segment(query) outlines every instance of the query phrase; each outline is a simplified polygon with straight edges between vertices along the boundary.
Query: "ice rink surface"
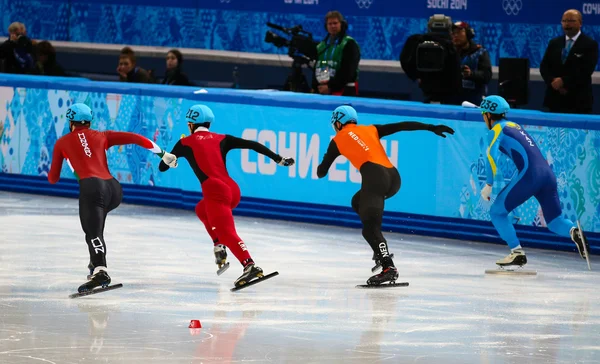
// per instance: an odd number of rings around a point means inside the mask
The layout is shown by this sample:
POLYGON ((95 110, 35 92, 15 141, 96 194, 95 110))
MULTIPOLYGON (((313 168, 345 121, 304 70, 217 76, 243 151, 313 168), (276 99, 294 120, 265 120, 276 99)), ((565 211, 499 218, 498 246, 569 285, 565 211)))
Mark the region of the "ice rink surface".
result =
POLYGON ((402 280, 410 281, 410 287, 373 290, 355 289, 371 275, 371 253, 359 230, 236 217, 239 235, 244 239, 255 261, 266 273, 277 270, 280 276, 238 292, 229 291, 242 269, 236 260, 224 275, 217 277, 211 241, 193 212, 127 205, 123 205, 108 216, 105 234, 109 272, 114 283, 124 283, 124 288, 78 299, 67 298, 86 280, 88 253, 79 222, 77 200, 0 192, 0 363, 464 363, 600 363, 600 274, 588 271, 585 262, 576 254, 528 249, 529 269, 538 270, 538 276, 485 276, 484 270, 495 267, 494 261, 508 254, 507 246, 392 234, 386 234, 402 280), (203 327, 195 330, 187 328, 191 319, 199 319, 203 327))

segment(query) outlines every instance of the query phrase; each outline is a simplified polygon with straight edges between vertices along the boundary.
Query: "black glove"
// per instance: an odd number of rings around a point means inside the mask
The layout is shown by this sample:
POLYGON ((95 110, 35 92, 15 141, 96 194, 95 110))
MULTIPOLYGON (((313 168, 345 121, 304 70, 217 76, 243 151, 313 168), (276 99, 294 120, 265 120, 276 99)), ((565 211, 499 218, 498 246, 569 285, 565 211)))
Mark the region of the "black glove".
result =
POLYGON ((445 125, 433 125, 431 129, 431 131, 435 133, 435 134, 444 138, 446 138, 446 134, 445 136, 444 133, 454 134, 455 131, 451 128, 445 125))
POLYGON ((287 167, 290 166, 294 165, 295 162, 293 158, 289 158, 281 157, 280 161, 276 163, 279 165, 287 167))

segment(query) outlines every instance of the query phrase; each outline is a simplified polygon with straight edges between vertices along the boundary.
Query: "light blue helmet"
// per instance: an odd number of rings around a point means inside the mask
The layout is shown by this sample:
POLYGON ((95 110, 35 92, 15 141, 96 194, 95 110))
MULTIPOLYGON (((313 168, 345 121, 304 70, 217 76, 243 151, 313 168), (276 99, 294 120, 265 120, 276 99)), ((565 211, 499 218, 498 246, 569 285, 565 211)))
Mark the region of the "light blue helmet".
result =
POLYGON ((212 111, 208 106, 197 104, 190 107, 186 115, 185 119, 187 123, 199 124, 204 123, 212 123, 214 120, 214 115, 212 111))
POLYGON ((336 108, 333 112, 331 120, 332 124, 339 121, 343 125, 349 122, 353 122, 358 123, 358 116, 356 110, 351 106, 347 105, 343 105, 336 108))
POLYGON ((510 107, 506 100, 502 96, 492 95, 484 98, 480 106, 483 112, 488 112, 492 114, 499 114, 499 115, 507 113, 510 109, 510 107))
POLYGON ((93 114, 91 109, 86 105, 82 103, 75 103, 68 109, 66 113, 66 117, 70 122, 81 123, 91 122, 93 119, 93 114))

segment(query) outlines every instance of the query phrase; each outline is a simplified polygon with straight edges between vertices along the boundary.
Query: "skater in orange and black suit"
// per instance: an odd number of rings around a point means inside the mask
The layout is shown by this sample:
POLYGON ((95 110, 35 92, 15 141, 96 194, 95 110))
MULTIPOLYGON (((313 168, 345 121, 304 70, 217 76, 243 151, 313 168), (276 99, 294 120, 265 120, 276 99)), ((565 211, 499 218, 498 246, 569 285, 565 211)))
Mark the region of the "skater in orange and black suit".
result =
POLYGON ((330 143, 322 162, 318 167, 317 174, 319 178, 325 177, 330 167, 337 157, 341 155, 345 156, 355 168, 359 170, 362 178, 361 189, 352 197, 352 206, 359 216, 363 225, 362 235, 374 251, 374 261, 383 268, 381 273, 373 276, 367 280, 367 285, 379 285, 385 282, 394 282, 398 277, 398 272, 389 253, 387 242, 381 231, 382 220, 385 200, 395 195, 400 190, 401 180, 398 170, 392 165, 381 144, 380 138, 402 131, 425 130, 431 131, 440 136, 445 137, 444 133, 454 134, 454 130, 444 125, 433 125, 416 122, 402 122, 384 125, 357 125, 358 116, 355 110, 350 106, 345 105, 335 109, 331 121, 336 134, 330 143))

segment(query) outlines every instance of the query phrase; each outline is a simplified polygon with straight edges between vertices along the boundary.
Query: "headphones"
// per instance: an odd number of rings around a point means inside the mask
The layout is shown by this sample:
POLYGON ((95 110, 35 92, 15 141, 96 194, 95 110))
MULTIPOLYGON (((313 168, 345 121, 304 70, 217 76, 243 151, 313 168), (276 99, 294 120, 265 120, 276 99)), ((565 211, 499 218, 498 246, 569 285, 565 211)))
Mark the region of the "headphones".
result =
POLYGON ((473 39, 475 36, 475 32, 474 30, 467 22, 461 21, 462 22, 458 22, 454 23, 454 27, 458 28, 465 29, 466 34, 467 38, 469 41, 473 39))
POLYGON ((328 13, 329 17, 326 16, 325 20, 324 25, 325 30, 327 31, 327 22, 329 18, 334 18, 339 16, 339 18, 341 25, 341 33, 344 34, 347 32, 348 28, 348 23, 345 18, 342 14, 336 11, 331 13, 334 13, 332 14, 328 13))

